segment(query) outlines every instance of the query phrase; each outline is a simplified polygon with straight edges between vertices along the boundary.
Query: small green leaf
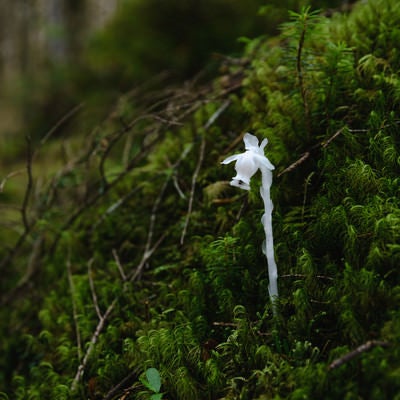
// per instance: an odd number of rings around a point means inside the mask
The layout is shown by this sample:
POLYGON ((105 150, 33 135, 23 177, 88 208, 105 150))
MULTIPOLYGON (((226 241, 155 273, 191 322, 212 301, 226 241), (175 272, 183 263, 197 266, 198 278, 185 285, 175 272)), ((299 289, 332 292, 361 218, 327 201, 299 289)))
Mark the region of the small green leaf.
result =
POLYGON ((163 394, 161 393, 158 393, 154 394, 150 396, 150 400, 162 400, 162 398, 163 394))
POLYGON ((149 386, 148 386, 153 392, 158 393, 161 387, 161 380, 160 375, 157 369, 153 368, 150 368, 146 370, 145 374, 148 381, 149 386))

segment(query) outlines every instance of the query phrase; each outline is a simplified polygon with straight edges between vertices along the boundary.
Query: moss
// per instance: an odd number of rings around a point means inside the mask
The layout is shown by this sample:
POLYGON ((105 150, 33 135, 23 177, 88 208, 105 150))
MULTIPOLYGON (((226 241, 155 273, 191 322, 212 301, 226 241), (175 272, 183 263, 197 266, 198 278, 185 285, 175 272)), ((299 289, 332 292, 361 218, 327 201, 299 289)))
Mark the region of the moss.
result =
POLYGON ((2 336, 1 382, 8 396, 17 399, 148 398, 149 394, 139 378, 151 366, 160 372, 164 397, 170 399, 311 399, 396 398, 399 391, 399 283, 398 275, 400 218, 399 183, 400 155, 397 90, 396 18, 400 20, 400 10, 394 0, 376 0, 356 6, 350 15, 323 16, 306 8, 294 15, 275 39, 258 38, 248 43, 242 64, 235 62, 221 79, 205 86, 158 95, 155 109, 152 98, 145 99, 139 111, 133 96, 124 110, 124 124, 109 117, 88 141, 88 146, 66 172, 60 172, 29 204, 31 223, 12 252, 3 252, 6 262, 1 268, 9 273, 3 283, 2 336), (274 318, 268 298, 268 278, 265 258, 260 250, 263 234, 260 222, 262 207, 256 180, 247 196, 228 186, 230 173, 218 165, 225 156, 240 149, 240 133, 249 130, 269 139, 269 157, 277 167, 273 185, 275 247, 280 280, 279 315, 274 318), (137 121, 146 106, 150 107, 149 116, 137 121), (357 354, 350 352, 367 343, 357 354))

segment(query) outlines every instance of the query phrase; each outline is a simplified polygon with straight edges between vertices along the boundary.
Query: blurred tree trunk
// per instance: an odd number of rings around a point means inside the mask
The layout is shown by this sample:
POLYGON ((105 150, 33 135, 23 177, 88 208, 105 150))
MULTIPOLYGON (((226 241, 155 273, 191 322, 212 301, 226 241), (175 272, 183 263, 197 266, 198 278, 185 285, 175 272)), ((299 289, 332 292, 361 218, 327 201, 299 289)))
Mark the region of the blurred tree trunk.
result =
POLYGON ((47 63, 59 63, 76 60, 82 50, 85 41, 93 31, 103 26, 108 19, 112 16, 120 0, 0 0, 0 82, 27 72, 34 72, 36 68, 41 68, 47 63))

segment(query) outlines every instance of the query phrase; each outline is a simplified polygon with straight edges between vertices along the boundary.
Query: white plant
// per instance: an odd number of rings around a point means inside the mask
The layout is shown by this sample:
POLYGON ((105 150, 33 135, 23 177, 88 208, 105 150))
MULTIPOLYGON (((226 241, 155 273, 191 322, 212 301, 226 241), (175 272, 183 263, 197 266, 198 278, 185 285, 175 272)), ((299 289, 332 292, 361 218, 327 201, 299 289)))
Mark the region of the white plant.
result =
POLYGON ((274 253, 273 235, 272 226, 272 216, 273 204, 270 195, 270 190, 272 183, 272 172, 275 168, 264 154, 264 149, 268 142, 266 138, 262 140, 260 146, 257 137, 247 132, 243 137, 246 151, 240 154, 229 156, 221 164, 227 164, 236 160, 235 169, 237 173, 230 183, 233 186, 246 190, 250 190, 250 178, 260 169, 262 176, 262 181, 260 189, 261 196, 264 202, 265 212, 261 219, 264 229, 266 238, 262 246, 263 252, 267 259, 268 268, 269 284, 268 288, 273 308, 274 313, 276 312, 275 301, 278 296, 278 289, 277 280, 278 276, 274 253))

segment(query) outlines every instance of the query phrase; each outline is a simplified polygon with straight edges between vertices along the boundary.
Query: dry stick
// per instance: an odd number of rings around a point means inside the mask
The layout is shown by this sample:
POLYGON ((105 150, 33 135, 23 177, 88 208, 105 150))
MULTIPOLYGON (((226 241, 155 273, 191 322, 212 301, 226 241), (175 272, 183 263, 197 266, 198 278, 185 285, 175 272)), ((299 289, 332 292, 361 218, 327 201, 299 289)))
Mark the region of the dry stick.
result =
MULTIPOLYGON (((74 379, 71 385, 71 390, 74 392, 85 370, 88 361, 100 334, 104 327, 106 321, 112 312, 120 296, 116 296, 113 301, 109 306, 104 314, 101 313, 98 304, 98 302, 94 287, 94 283, 91 276, 91 260, 88 264, 89 272, 89 281, 91 289, 93 302, 99 321, 90 341, 89 346, 81 363, 78 368, 74 379)), ((168 232, 164 232, 152 247, 151 242, 154 234, 154 230, 156 215, 158 209, 170 178, 170 176, 168 176, 152 208, 152 212, 150 220, 147 239, 142 258, 138 265, 129 277, 129 282, 132 282, 139 278, 143 269, 147 262, 154 252, 159 246, 166 236, 168 232)), ((177 167, 184 157, 181 157, 175 165, 177 167)), ((117 253, 113 251, 114 258, 117 253)))
POLYGON ((347 128, 349 132, 353 133, 358 132, 365 132, 368 130, 364 129, 349 129, 345 126, 343 126, 324 142, 321 142, 311 147, 309 150, 302 154, 302 156, 297 160, 282 171, 277 175, 279 177, 284 174, 288 172, 290 172, 296 168, 306 160, 308 159, 313 151, 319 148, 325 148, 334 140, 347 128))
MULTIPOLYGON (((184 241, 187 231, 192 211, 195 191, 197 179, 204 159, 205 147, 206 143, 204 133, 201 136, 201 142, 199 156, 197 164, 194 172, 192 178, 190 195, 188 204, 188 208, 184 225, 180 240, 180 244, 183 245, 184 241)), ((224 102, 208 120, 203 129, 205 133, 210 127, 219 117, 231 103, 230 98, 224 102)))
POLYGON ((28 219, 28 207, 31 193, 33 186, 32 161, 32 151, 31 140, 30 136, 26 136, 27 148, 27 155, 26 168, 28 181, 27 184, 21 209, 20 208, 24 230, 23 232, 14 246, 3 260, 0 264, 0 271, 9 263, 14 256, 25 241, 36 221, 33 221, 30 225, 28 219))
POLYGON ((24 170, 22 169, 20 170, 13 171, 6 175, 0 183, 0 192, 1 194, 4 190, 5 185, 9 179, 24 172, 24 170))
POLYGON ((199 172, 204 158, 205 146, 206 143, 204 135, 202 135, 199 155, 198 162, 192 177, 191 190, 188 204, 188 208, 185 221, 184 227, 181 236, 180 240, 180 244, 183 245, 185 236, 187 231, 190 217, 192 212, 194 196, 196 183, 199 172))
POLYGON ((168 175, 166 180, 163 185, 159 194, 152 207, 149 226, 147 238, 143 254, 142 259, 136 269, 134 270, 129 279, 131 281, 135 280, 141 273, 147 261, 151 256, 155 250, 159 246, 166 236, 168 232, 164 232, 159 238, 152 248, 151 247, 152 241, 154 234, 155 223, 157 215, 157 212, 161 203, 162 198, 170 181, 174 174, 174 172, 180 164, 186 157, 190 150, 189 146, 182 153, 179 159, 176 161, 172 167, 172 172, 168 175))
POLYGON ((88 347, 80 365, 79 366, 73 381, 71 385, 71 391, 75 391, 80 380, 83 374, 89 359, 94 349, 94 347, 98 340, 100 334, 104 327, 106 321, 110 315, 118 301, 118 296, 113 301, 108 307, 104 314, 100 319, 92 336, 88 347))
MULTIPOLYGON (((112 302, 103 314, 100 313, 99 320, 95 330, 91 338, 85 354, 79 366, 78 366, 76 374, 73 381, 71 385, 71 391, 75 391, 79 382, 82 377, 90 357, 107 320, 111 314, 119 299, 119 296, 116 296, 112 302)), ((145 253, 143 255, 142 259, 138 265, 134 272, 131 276, 129 280, 131 282, 135 281, 140 275, 140 273, 143 268, 145 264, 167 235, 167 232, 165 232, 154 245, 154 246, 145 253)), ((124 291, 126 290, 124 287, 124 291)))
MULTIPOLYGON (((159 132, 149 143, 143 145, 141 151, 134 157, 132 159, 121 173, 117 175, 117 177, 100 191, 94 195, 91 199, 87 200, 75 213, 74 212, 59 231, 59 234, 57 234, 52 244, 50 249, 50 253, 54 252, 61 237, 61 233, 68 229, 81 214, 88 208, 95 204, 99 200, 104 197, 107 192, 114 186, 119 182, 131 171, 135 165, 145 157, 146 153, 159 139, 161 135, 159 132)), ((186 115, 191 113, 199 106, 199 102, 193 102, 186 112, 182 113, 179 119, 183 119, 186 115)), ((129 129, 134 127, 129 125, 129 129)))
POLYGON ((31 281, 31 279, 37 271, 40 264, 39 260, 41 253, 44 240, 43 236, 38 236, 34 242, 32 248, 27 265, 26 271, 13 288, 2 296, 0 303, 3 306, 7 305, 14 297, 17 293, 22 291, 31 281))
POLYGON ((68 255, 68 258, 66 263, 67 269, 68 280, 70 288, 72 305, 73 317, 75 328, 75 333, 77 342, 77 346, 78 358, 80 361, 82 357, 82 346, 81 337, 79 329, 79 325, 77 307, 75 299, 75 287, 73 281, 71 266, 70 255, 68 255))
MULTIPOLYGON (((280 278, 305 278, 308 276, 304 274, 284 274, 286 275, 281 275, 280 278)), ((318 279, 333 281, 335 279, 333 278, 328 276, 322 275, 315 275, 314 277, 318 279)))
MULTIPOLYGON (((26 139, 27 143, 27 168, 28 182, 21 210, 24 228, 24 232, 19 237, 14 246, 0 264, 0 271, 13 259, 27 238, 36 223, 36 220, 32 221, 30 225, 28 224, 27 209, 31 192, 33 185, 32 164, 34 156, 37 155, 38 147, 35 152, 32 149, 31 137, 28 135, 26 139)), ((44 137, 40 142, 42 146, 56 130, 68 119, 78 111, 82 107, 82 103, 74 108, 63 117, 56 124, 44 137)), ((17 175, 20 171, 16 171, 7 175, 7 177, 0 183, 0 193, 4 188, 5 182, 11 177, 17 175)))
POLYGON ((103 317, 98 302, 97 296, 94 285, 92 274, 92 269, 91 267, 95 259, 91 258, 88 263, 88 276, 91 293, 94 306, 97 315, 100 321, 103 317))
POLYGON ((132 159, 127 167, 111 182, 105 187, 103 191, 98 191, 93 197, 88 200, 70 216, 64 224, 60 229, 53 242, 50 248, 50 253, 54 252, 57 246, 63 232, 69 228, 82 213, 95 204, 102 198, 119 182, 129 173, 136 164, 138 162, 144 158, 146 154, 145 152, 151 148, 159 138, 158 136, 148 144, 143 146, 141 151, 132 159))
POLYGON ((22 217, 24 228, 26 232, 30 230, 30 226, 27 215, 27 211, 31 192, 33 187, 32 162, 32 151, 31 140, 30 136, 26 136, 27 148, 27 165, 26 165, 28 181, 23 201, 21 213, 22 213, 22 217))
POLYGON ((40 145, 44 145, 47 141, 57 130, 60 126, 61 126, 79 111, 81 110, 84 104, 80 103, 74 107, 63 116, 45 135, 40 141, 40 145))
POLYGON ((356 348, 356 349, 334 360, 333 362, 329 364, 328 369, 329 370, 335 369, 346 363, 350 361, 357 356, 367 351, 368 351, 374 347, 380 346, 381 347, 389 347, 390 343, 385 341, 375 340, 370 340, 356 348))
MULTIPOLYGON (((135 370, 130 373, 124 378, 115 386, 111 389, 108 392, 103 399, 104 400, 109 400, 114 399, 118 392, 126 388, 129 391, 133 389, 127 386, 131 386, 130 383, 133 380, 138 380, 139 376, 139 374, 137 370, 135 370)), ((126 397, 120 397, 120 400, 121 400, 126 397)))
POLYGON ((93 225, 91 230, 92 234, 98 227, 101 224, 106 220, 106 218, 114 212, 121 206, 134 196, 142 187, 141 185, 137 185, 136 187, 124 196, 120 198, 114 203, 110 206, 107 209, 101 216, 93 225))
POLYGON ((116 249, 114 248, 113 247, 112 252, 113 256, 116 263, 122 279, 125 283, 127 281, 127 277, 125 273, 122 265, 120 261, 119 256, 116 249))
POLYGON ((108 135, 109 142, 107 147, 104 151, 99 164, 99 169, 104 185, 107 186, 108 184, 107 179, 105 173, 105 163, 108 156, 116 143, 139 122, 143 120, 149 119, 153 119, 157 121, 161 122, 167 125, 168 127, 174 125, 182 125, 180 122, 172 120, 165 119, 154 113, 150 112, 170 100, 164 98, 153 104, 145 110, 145 114, 139 116, 129 123, 125 124, 121 118, 120 121, 122 125, 122 129, 119 129, 118 131, 108 135))

